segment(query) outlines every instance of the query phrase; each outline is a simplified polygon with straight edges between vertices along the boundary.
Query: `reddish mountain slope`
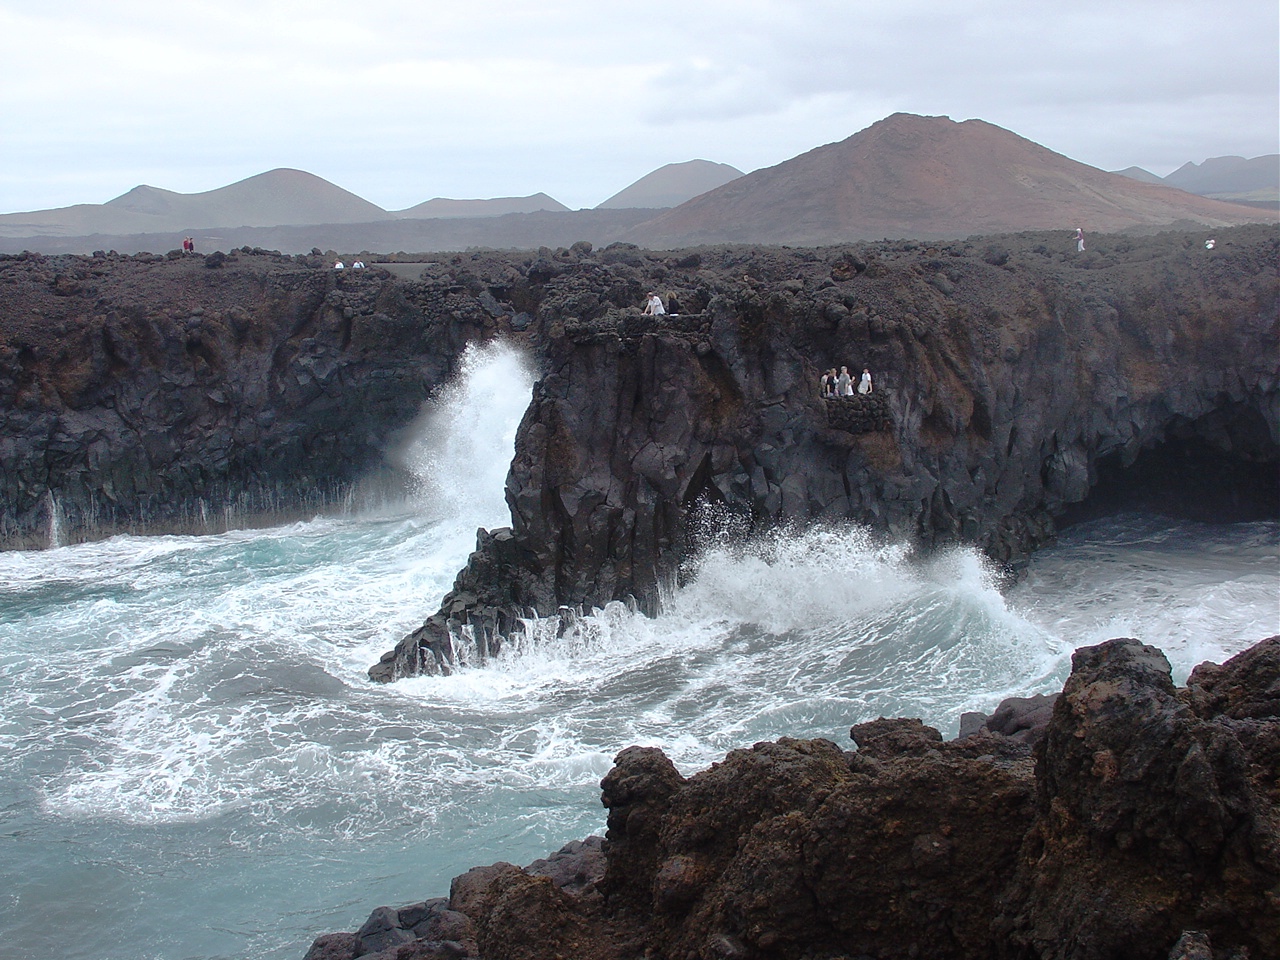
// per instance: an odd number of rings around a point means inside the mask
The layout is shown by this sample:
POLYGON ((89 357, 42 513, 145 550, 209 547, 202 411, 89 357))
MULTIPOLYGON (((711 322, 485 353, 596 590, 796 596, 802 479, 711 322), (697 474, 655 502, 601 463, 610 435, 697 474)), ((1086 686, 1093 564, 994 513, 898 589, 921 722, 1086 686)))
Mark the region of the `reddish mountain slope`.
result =
POLYGON ((1143 183, 1075 161, 980 119, 956 123, 948 118, 895 114, 840 142, 823 146, 775 166, 758 170, 688 202, 635 228, 626 239, 651 247, 716 242, 748 242, 810 244, 887 237, 948 237, 1049 228, 1118 231, 1133 227, 1193 220, 1213 227, 1276 217, 1272 214, 1195 196, 1164 185, 1143 183))
POLYGON ((203 193, 184 194, 142 184, 104 204, 85 204, 40 211, 0 215, 0 237, 70 237, 97 234, 124 235, 138 233, 184 231, 201 228, 230 227, 259 227, 292 224, 358 223, 393 219, 380 207, 321 178, 303 171, 282 167, 203 193))

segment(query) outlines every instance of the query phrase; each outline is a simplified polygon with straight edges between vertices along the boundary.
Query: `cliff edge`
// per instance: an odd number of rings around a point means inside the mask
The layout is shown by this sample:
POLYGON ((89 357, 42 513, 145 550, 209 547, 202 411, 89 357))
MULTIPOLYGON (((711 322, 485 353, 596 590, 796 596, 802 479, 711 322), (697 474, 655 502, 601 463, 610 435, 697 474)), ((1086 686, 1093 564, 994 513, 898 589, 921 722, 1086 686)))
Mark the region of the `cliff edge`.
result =
POLYGON ((634 248, 610 247, 596 260, 557 267, 540 310, 534 339, 543 373, 520 428, 506 492, 512 527, 479 533, 478 547, 438 612, 370 670, 375 680, 449 669, 457 649, 492 654, 524 616, 562 616, 624 599, 652 611, 663 588, 678 582, 706 525, 727 524, 739 533, 785 523, 852 521, 928 548, 950 542, 975 542, 1000 561, 1015 560, 1053 537, 1057 522, 1098 502, 1142 494, 1160 508, 1179 505, 1280 517, 1280 372, 1276 230, 1259 227, 1226 234, 1209 250, 1200 239, 1173 235, 1078 256, 1027 236, 951 244, 881 244, 816 252, 716 247, 660 261, 634 248), (674 315, 652 318, 617 309, 604 300, 618 263, 646 271, 650 284, 666 293, 674 315), (872 372, 871 396, 829 401, 820 395, 820 372, 842 366, 872 372))

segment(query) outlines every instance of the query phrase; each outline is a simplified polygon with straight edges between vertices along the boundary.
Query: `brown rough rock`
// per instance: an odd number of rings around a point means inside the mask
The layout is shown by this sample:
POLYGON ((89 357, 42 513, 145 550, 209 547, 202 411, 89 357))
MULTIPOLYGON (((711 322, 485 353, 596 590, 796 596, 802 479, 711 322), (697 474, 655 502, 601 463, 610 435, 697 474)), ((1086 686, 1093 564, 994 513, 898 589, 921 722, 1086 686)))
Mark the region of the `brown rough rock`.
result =
POLYGON ((1190 691, 1175 692, 1168 663, 1159 650, 1130 639, 1080 649, 1037 755, 1037 823, 1027 837, 1005 910, 996 924, 1025 955, 1048 960, 1159 957, 1184 929, 1205 930, 1220 947, 1247 947, 1257 956, 1280 956, 1280 866, 1274 786, 1280 773, 1276 761, 1280 730, 1273 717, 1242 729, 1230 712, 1275 701, 1276 675, 1280 668, 1280 638, 1270 638, 1220 667, 1202 667, 1190 691), (1198 700, 1199 712, 1187 705, 1198 700))
POLYGON ((828 740, 782 740, 735 751, 709 769, 685 779, 657 748, 628 747, 602 782, 602 799, 609 812, 602 878, 596 840, 572 846, 524 870, 507 863, 478 868, 455 879, 449 901, 375 910, 360 934, 319 937, 307 960, 482 958, 486 960, 781 960, 873 957, 948 960, 1230 960, 1280 956, 1280 865, 1275 792, 1280 776, 1280 637, 1273 637, 1223 664, 1198 666, 1185 689, 1175 690, 1164 655, 1132 639, 1080 649, 1032 760, 1024 740, 989 730, 950 743, 916 719, 881 719, 852 728, 860 751, 847 753, 828 740), (374 954, 369 944, 402 938, 374 954))

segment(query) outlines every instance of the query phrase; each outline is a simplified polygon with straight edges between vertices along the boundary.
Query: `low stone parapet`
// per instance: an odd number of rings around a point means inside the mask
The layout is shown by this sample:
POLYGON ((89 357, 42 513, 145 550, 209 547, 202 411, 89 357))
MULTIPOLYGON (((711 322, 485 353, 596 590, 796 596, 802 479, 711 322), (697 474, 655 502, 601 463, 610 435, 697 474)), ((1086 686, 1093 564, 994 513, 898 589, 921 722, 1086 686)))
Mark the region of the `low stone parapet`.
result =
POLYGON ((860 433, 878 431, 888 431, 891 426, 891 418, 886 394, 873 392, 869 394, 856 394, 852 396, 829 398, 825 400, 828 424, 831 428, 845 431, 849 433, 860 433))

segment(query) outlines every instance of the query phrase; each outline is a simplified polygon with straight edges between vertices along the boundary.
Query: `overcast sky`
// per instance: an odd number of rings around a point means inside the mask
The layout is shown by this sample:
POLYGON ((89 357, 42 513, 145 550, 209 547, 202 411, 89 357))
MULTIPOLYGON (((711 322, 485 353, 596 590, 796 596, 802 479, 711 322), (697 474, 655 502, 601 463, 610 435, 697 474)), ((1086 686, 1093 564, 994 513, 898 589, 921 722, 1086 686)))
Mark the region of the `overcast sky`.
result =
POLYGON ((662 164, 702 157, 751 171, 847 137, 895 111, 987 120, 1085 163, 1112 170, 1136 164, 1163 176, 1185 162, 1232 154, 1250 157, 1280 151, 1280 20, 1276 0, 968 0, 608 0, 343 2, 274 0, 56 2, 0 1, 0 213, 106 201, 141 183, 186 193, 213 189, 276 167, 303 168, 390 210, 435 197, 473 198, 547 193, 573 208, 593 206, 662 164))

